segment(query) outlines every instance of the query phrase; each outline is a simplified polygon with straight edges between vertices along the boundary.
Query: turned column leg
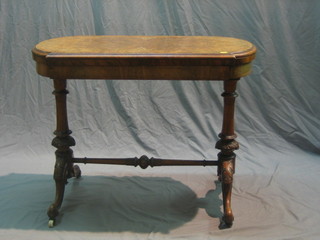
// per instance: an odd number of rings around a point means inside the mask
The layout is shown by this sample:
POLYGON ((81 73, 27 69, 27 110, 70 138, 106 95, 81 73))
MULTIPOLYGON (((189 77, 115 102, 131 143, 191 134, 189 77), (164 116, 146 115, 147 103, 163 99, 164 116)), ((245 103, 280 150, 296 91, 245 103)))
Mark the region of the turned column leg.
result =
POLYGON ((237 137, 234 131, 234 119, 235 99, 237 95, 235 91, 238 78, 237 80, 232 80, 224 81, 224 91, 222 95, 224 99, 224 105, 223 122, 222 131, 219 135, 220 140, 216 143, 216 148, 220 150, 220 152, 218 155, 218 173, 219 179, 222 183, 223 206, 224 212, 223 219, 221 227, 231 227, 233 222, 234 218, 231 207, 231 196, 232 190, 233 176, 235 169, 235 160, 236 156, 233 151, 239 148, 239 143, 234 139, 237 137))
POLYGON ((65 187, 66 182, 67 184, 67 178, 74 176, 73 165, 71 161, 73 156, 73 151, 69 148, 75 145, 75 140, 70 136, 71 132, 69 129, 68 124, 67 112, 66 95, 69 93, 66 89, 66 79, 54 79, 54 92, 56 103, 56 131, 53 133, 57 136, 52 140, 52 145, 57 148, 55 153, 56 157, 56 161, 54 171, 54 178, 56 186, 56 191, 55 200, 50 206, 48 210, 49 222, 49 227, 53 227, 56 216, 59 214, 59 209, 62 203, 65 187))

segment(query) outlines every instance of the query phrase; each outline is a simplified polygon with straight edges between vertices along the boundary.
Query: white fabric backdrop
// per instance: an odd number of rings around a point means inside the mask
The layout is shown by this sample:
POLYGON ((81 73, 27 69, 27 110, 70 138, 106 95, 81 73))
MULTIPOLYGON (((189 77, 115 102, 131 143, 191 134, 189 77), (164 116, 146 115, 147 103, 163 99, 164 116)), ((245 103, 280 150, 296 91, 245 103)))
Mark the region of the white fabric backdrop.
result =
MULTIPOLYGON (((316 224, 320 221, 319 199, 320 189, 320 133, 319 129, 320 115, 320 87, 318 83, 320 59, 320 2, 316 0, 287 1, 241 0, 218 1, 214 0, 70 0, 0 0, 0 239, 239 239, 318 239, 320 231, 316 224), (232 202, 236 220, 231 230, 217 230, 221 213, 221 191, 215 175, 216 168, 165 167, 143 170, 124 166, 90 165, 81 166, 83 173, 82 180, 69 180, 59 224, 53 229, 48 229, 46 211, 55 193, 51 174, 54 162, 54 149, 50 146, 55 126, 54 102, 51 81, 36 74, 31 54, 32 47, 40 41, 55 37, 92 34, 103 35, 212 35, 242 38, 256 44, 258 51, 252 74, 239 81, 236 117, 236 128, 241 148, 237 152, 237 163, 232 202)), ((146 153, 149 157, 200 159, 215 159, 217 152, 214 146, 221 127, 222 87, 220 82, 134 81, 70 81, 68 100, 70 127, 77 142, 74 148, 75 156, 104 157, 138 157, 146 153)))

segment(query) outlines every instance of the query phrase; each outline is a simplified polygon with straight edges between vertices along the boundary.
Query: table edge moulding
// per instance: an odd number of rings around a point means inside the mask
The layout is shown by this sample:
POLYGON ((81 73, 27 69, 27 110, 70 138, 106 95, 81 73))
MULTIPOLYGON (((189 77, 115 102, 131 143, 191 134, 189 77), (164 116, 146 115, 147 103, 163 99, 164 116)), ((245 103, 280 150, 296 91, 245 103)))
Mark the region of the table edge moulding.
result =
POLYGON ((228 228, 232 226, 234 219, 231 207, 231 195, 236 156, 234 152, 239 147, 234 130, 234 114, 237 82, 240 78, 248 75, 251 71, 251 65, 256 53, 256 47, 251 43, 241 39, 213 36, 69 36, 42 41, 33 48, 32 52, 38 74, 53 79, 56 104, 56 129, 52 144, 56 149, 56 161, 54 171, 54 178, 56 185, 56 194, 55 199, 48 209, 49 227, 53 227, 59 212, 62 203, 66 183, 68 178, 81 176, 80 168, 75 163, 116 164, 139 166, 144 169, 148 167, 163 166, 217 166, 219 179, 222 185, 223 208, 224 214, 221 220, 220 228, 228 228), (223 81, 224 89, 222 95, 224 102, 222 130, 215 147, 220 150, 217 160, 192 160, 149 158, 145 155, 139 158, 75 158, 71 148, 75 143, 68 125, 67 106, 67 79, 81 79, 92 80, 96 79, 111 80, 168 80, 223 81))

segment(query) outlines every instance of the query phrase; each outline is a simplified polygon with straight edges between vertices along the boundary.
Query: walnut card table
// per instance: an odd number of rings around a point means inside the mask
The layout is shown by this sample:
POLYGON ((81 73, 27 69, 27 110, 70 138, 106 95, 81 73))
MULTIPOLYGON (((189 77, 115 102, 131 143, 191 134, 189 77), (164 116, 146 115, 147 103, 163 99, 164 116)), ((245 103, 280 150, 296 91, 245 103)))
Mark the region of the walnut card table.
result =
POLYGON ((73 163, 120 164, 138 166, 144 168, 165 165, 188 166, 205 165, 217 166, 219 179, 222 183, 223 203, 224 214, 221 223, 222 228, 231 227, 234 219, 231 207, 231 195, 236 156, 233 151, 239 148, 234 129, 234 113, 236 93, 236 85, 239 79, 249 74, 251 70, 251 62, 255 57, 256 49, 254 45, 247 41, 233 38, 204 36, 74 36, 51 39, 41 42, 34 47, 32 51, 38 74, 53 79, 56 104, 56 129, 52 145, 57 148, 54 175, 56 186, 56 194, 54 202, 48 209, 49 227, 53 226, 63 200, 64 190, 67 178, 81 176, 80 168, 73 163), (186 160, 149 158, 145 156, 138 158, 75 158, 70 147, 75 145, 75 140, 70 136, 71 132, 68 125, 66 96, 68 92, 66 89, 67 79, 105 79, 168 80, 223 81, 224 87, 223 97, 224 104, 222 130, 215 147, 220 150, 218 154, 218 160, 186 160))

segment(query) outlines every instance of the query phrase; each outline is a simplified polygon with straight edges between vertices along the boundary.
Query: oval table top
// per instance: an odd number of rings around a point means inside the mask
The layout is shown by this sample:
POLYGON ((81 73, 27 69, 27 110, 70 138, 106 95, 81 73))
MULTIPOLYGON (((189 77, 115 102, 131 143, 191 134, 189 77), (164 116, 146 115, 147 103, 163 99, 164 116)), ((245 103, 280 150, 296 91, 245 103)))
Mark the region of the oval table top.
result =
POLYGON ((36 45, 34 49, 50 54, 54 53, 65 54, 96 54, 119 55, 184 55, 227 55, 240 56, 253 54, 255 50, 253 44, 247 41, 240 39, 225 37, 197 36, 74 36, 70 37, 54 38, 42 42, 36 45))
MULTIPOLYGON (((246 67, 242 73, 229 78, 237 78, 248 74, 249 70, 248 64, 255 58, 256 48, 252 43, 241 39, 213 36, 71 36, 69 37, 53 38, 39 43, 32 50, 34 59, 37 63, 37 69, 39 74, 50 77, 82 78, 129 79, 162 79, 170 77, 170 75, 157 77, 149 74, 139 77, 139 73, 134 76, 123 74, 97 74, 89 71, 95 71, 106 72, 101 67, 114 67, 113 71, 129 71, 128 66, 137 68, 134 71, 144 70, 144 72, 153 71, 168 71, 168 67, 173 68, 197 68, 196 71, 203 71, 198 66, 206 67, 219 66, 239 66, 243 65, 246 67), (57 74, 58 71, 68 71, 69 73, 65 75, 57 74), (79 74, 70 74, 70 72, 76 70, 79 74), (83 73, 80 73, 81 67, 83 73)), ((185 79, 186 75, 175 77, 173 79, 185 79)), ((222 74, 218 74, 211 79, 215 79, 222 74)), ((197 76, 191 76, 191 79, 196 80, 197 76)), ((200 79, 208 78, 203 75, 200 79)))

